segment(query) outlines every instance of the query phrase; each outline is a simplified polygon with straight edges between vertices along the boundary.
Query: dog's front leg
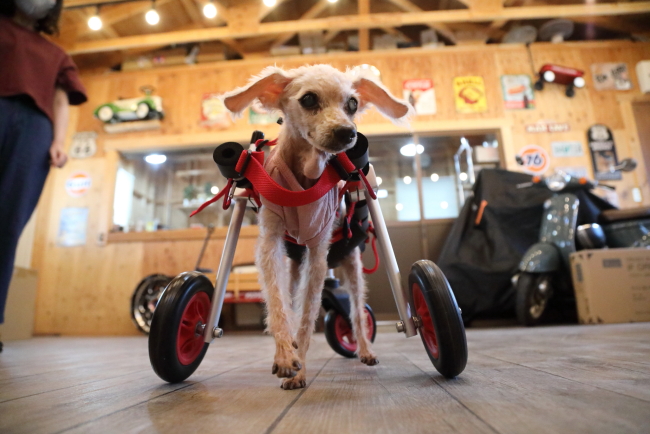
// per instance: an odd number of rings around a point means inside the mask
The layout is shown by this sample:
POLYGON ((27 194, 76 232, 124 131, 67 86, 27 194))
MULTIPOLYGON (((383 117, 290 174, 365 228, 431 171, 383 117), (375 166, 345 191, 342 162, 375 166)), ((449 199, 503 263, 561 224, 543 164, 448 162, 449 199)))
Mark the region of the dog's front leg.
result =
POLYGON ((293 325, 293 315, 289 287, 286 277, 286 267, 284 259, 284 225, 281 219, 268 209, 262 208, 259 218, 260 235, 258 240, 256 252, 256 262, 259 268, 261 285, 266 302, 267 313, 266 317, 267 331, 274 336, 276 344, 276 352, 272 369, 272 373, 280 377, 295 377, 302 366, 294 351, 294 344, 292 335, 293 325))
POLYGON ((348 283, 350 294, 350 318, 353 326, 353 330, 357 343, 357 353, 361 362, 370 366, 380 363, 371 348, 371 343, 368 337, 367 315, 365 309, 366 289, 365 280, 363 274, 363 267, 359 248, 357 247, 343 260, 343 267, 348 283))
POLYGON ((329 238, 314 248, 309 250, 308 260, 303 262, 301 269, 302 273, 307 273, 307 279, 301 279, 306 285, 300 289, 301 293, 298 299, 301 303, 298 309, 298 313, 302 312, 296 338, 298 349, 298 354, 303 364, 303 369, 299 371, 295 377, 284 380, 282 387, 286 390, 306 387, 306 370, 305 361, 311 338, 320 309, 322 291, 327 270, 327 255, 329 248, 329 238))

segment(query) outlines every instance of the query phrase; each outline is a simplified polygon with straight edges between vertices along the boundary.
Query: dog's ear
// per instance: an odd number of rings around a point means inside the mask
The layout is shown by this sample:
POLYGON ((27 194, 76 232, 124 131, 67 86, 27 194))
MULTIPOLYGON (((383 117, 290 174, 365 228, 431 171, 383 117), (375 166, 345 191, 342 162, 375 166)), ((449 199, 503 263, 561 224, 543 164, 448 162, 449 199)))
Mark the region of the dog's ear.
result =
POLYGON ((279 101, 282 93, 291 80, 282 69, 275 67, 269 67, 264 69, 260 75, 252 78, 248 85, 234 90, 221 96, 222 101, 228 110, 237 115, 239 114, 257 98, 266 109, 279 109, 279 101))
POLYGON ((353 82, 353 86, 360 98, 360 108, 362 111, 367 103, 372 104, 384 115, 392 120, 401 120, 406 118, 414 113, 414 111, 410 104, 402 100, 393 97, 387 89, 373 78, 357 74, 353 82))

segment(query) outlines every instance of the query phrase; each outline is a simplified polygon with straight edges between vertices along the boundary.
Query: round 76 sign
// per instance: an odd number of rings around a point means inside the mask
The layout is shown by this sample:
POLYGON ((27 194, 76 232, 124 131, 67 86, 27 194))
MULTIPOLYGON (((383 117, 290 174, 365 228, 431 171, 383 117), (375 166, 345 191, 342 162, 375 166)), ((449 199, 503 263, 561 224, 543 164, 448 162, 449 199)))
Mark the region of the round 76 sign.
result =
POLYGON ((524 169, 530 173, 539 175, 545 173, 549 167, 550 163, 550 157, 547 151, 543 148, 537 145, 529 145, 523 148, 522 148, 519 154, 523 162, 524 169))

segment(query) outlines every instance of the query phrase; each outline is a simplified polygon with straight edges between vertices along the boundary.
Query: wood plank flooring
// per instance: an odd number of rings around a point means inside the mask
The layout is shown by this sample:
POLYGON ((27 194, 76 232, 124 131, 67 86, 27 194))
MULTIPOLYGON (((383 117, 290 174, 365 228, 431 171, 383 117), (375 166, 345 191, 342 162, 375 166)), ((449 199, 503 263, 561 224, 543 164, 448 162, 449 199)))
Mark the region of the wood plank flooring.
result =
POLYGON ((149 367, 146 338, 38 338, 27 341, 8 342, 0 356, 0 433, 302 433, 609 433, 650 433, 650 323, 639 324, 467 330, 470 357, 466 370, 454 381, 439 376, 430 362, 418 337, 407 339, 396 333, 378 333, 375 345, 381 364, 372 368, 336 355, 328 346, 322 334, 315 335, 308 357, 308 388, 295 391, 281 391, 279 380, 270 374, 274 349, 272 338, 258 334, 230 334, 212 344, 201 366, 187 382, 171 385, 162 382, 149 367))

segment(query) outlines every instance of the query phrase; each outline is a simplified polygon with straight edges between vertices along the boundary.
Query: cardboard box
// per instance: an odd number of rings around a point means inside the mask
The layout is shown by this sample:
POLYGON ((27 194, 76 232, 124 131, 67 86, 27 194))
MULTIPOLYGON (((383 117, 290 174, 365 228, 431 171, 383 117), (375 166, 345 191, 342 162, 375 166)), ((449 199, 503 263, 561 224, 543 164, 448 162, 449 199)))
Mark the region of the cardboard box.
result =
POLYGON ((584 250, 570 254, 573 284, 576 298, 579 322, 585 324, 640 322, 650 321, 650 249, 636 248, 618 249, 584 250))

